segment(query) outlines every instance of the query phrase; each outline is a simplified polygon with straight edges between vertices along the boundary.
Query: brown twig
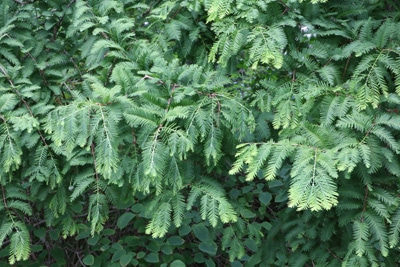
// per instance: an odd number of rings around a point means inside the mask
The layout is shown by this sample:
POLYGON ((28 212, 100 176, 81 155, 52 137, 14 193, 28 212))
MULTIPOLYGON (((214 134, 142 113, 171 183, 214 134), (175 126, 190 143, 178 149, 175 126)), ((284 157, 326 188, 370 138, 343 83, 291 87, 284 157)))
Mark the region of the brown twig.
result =
POLYGON ((177 87, 179 87, 179 85, 175 84, 174 83, 171 89, 171 94, 167 102, 166 112, 168 112, 170 107, 174 92, 177 87))
POLYGON ((335 258, 339 260, 340 262, 344 261, 340 258, 333 252, 328 248, 329 249, 327 249, 330 254, 335 258))
POLYGON ((347 71, 348 65, 351 58, 351 55, 350 55, 347 60, 345 66, 345 67, 342 74, 342 78, 344 78, 344 76, 347 71))

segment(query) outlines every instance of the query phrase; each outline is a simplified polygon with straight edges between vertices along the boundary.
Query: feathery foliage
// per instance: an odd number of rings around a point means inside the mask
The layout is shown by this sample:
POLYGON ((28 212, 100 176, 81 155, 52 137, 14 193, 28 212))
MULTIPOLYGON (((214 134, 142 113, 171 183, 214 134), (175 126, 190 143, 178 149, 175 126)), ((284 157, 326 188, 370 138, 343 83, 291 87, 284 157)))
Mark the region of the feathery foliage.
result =
POLYGON ((0 206, 0 263, 21 266, 35 264, 60 266, 79 264, 98 266, 260 266, 395 266, 399 264, 400 207, 399 192, 400 115, 399 4, 395 1, 331 1, 327 0, 295 1, 260 0, 108 1, 82 0, 60 1, 27 1, 5 0, 0 3, 0 181, 2 199, 0 206))

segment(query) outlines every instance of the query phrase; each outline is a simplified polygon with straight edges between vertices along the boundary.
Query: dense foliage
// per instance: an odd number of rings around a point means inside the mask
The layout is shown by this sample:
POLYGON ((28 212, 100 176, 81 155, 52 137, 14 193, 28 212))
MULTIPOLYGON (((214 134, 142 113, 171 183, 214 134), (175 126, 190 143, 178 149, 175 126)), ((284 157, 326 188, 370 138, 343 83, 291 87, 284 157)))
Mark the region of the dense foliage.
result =
POLYGON ((1 191, 0 214, 0 263, 20 266, 301 266, 397 266, 400 261, 400 164, 399 160, 400 146, 400 3, 395 0, 336 1, 318 0, 107 0, 3 0, 0 4, 0 180, 1 191))

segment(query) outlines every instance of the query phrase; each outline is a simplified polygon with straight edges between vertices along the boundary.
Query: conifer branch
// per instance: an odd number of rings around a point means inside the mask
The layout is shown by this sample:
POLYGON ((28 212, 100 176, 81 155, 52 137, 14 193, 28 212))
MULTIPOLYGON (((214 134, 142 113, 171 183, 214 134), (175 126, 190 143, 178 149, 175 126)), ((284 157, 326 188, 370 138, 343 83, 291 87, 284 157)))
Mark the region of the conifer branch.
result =
POLYGON ((171 266, 194 262, 185 256, 176 257, 176 251, 189 251, 195 258, 196 264, 225 266, 238 261, 245 266, 269 265, 296 266, 390 266, 399 261, 400 209, 398 177, 400 172, 400 118, 398 112, 400 105, 399 21, 393 0, 384 5, 378 1, 329 1, 325 0, 257 1, 212 0, 208 1, 121 1, 68 0, 63 5, 55 1, 8 0, 0 2, 0 144, 0 174, 2 197, 0 204, 0 255, 10 255, 0 259, 0 265, 18 265, 27 259, 47 265, 69 262, 86 265, 119 261, 120 265, 158 265, 162 259, 171 266), (154 243, 163 248, 159 253, 131 254, 141 250, 154 251, 154 243), (45 250, 52 251, 58 258, 44 257, 45 250), (65 247, 63 253, 57 253, 54 246, 65 247))
POLYGON ((4 190, 4 186, 2 184, 1 186, 2 194, 2 198, 4 205, 4 206, 8 211, 8 208, 5 194, 4 190))
POLYGON ((369 190, 367 184, 365 187, 365 192, 363 202, 363 207, 362 211, 361 222, 364 222, 364 213, 365 213, 367 209, 368 197, 369 190))
POLYGON ((91 143, 90 147, 93 160, 93 165, 95 177, 97 182, 99 181, 99 176, 97 170, 96 164, 95 149, 95 144, 93 143, 91 143))

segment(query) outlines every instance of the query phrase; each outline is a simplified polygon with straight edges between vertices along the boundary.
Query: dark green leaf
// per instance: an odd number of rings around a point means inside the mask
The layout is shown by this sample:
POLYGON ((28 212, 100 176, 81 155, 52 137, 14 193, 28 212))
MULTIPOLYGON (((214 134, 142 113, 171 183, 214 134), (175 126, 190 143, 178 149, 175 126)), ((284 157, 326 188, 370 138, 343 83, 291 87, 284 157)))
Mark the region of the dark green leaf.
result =
POLYGON ((34 230, 34 235, 39 238, 41 239, 45 237, 46 233, 46 230, 43 228, 39 228, 34 230))
POLYGON ((254 252, 257 252, 258 248, 258 246, 255 240, 250 238, 248 238, 244 241, 244 245, 249 249, 254 252))
POLYGON ((170 263, 170 267, 184 267, 186 266, 185 263, 180 260, 174 260, 174 261, 170 263))
POLYGON ((124 249, 122 245, 119 243, 114 243, 112 246, 113 249, 118 250, 123 250, 124 249))
POLYGON ((245 218, 253 218, 257 215, 256 214, 247 209, 244 209, 240 211, 241 215, 245 218))
POLYGON ((207 253, 211 255, 216 255, 217 249, 217 245, 213 242, 201 242, 198 246, 200 250, 207 253))
POLYGON ((161 250, 163 253, 163 254, 168 255, 172 255, 173 253, 173 248, 171 246, 167 245, 166 245, 162 247, 161 250))
POLYGON ((144 257, 144 259, 145 261, 151 263, 158 263, 159 261, 159 259, 158 254, 157 254, 153 252, 152 252, 148 254, 144 257))
POLYGON ((102 232, 102 234, 106 236, 110 236, 115 234, 115 230, 113 229, 104 229, 102 232))
POLYGON ((196 253, 194 257, 194 261, 197 263, 204 263, 205 260, 204 255, 205 254, 198 252, 200 253, 196 253))
POLYGON ((134 212, 135 213, 139 213, 143 211, 144 210, 144 206, 141 204, 136 204, 134 205, 133 205, 131 209, 133 213, 134 212))
POLYGON ((143 258, 146 254, 145 252, 141 251, 142 252, 138 252, 136 257, 139 259, 143 258))
POLYGON ((117 225, 119 229, 124 229, 135 216, 136 215, 130 212, 127 212, 123 214, 118 218, 117 225))
POLYGON ((56 240, 58 240, 60 236, 60 230, 58 229, 54 229, 56 230, 50 230, 49 232, 51 239, 56 240))
POLYGON ((264 205, 268 205, 272 198, 272 195, 268 192, 263 192, 259 194, 259 198, 260 202, 264 204, 264 205))
POLYGON ((88 244, 92 246, 96 245, 99 240, 100 236, 99 235, 95 235, 97 236, 91 237, 87 240, 88 244))
POLYGON ((128 266, 132 260, 133 258, 133 254, 131 253, 127 253, 129 254, 124 255, 120 258, 120 262, 121 266, 128 266))
POLYGON ((124 250, 118 250, 114 252, 112 257, 111 260, 113 262, 119 261, 122 257, 126 255, 126 251, 124 250))
POLYGON ((209 231, 203 224, 201 224, 193 226, 193 231, 196 237, 201 241, 206 242, 210 240, 210 236, 209 231))
POLYGON ((184 243, 184 239, 183 239, 179 236, 171 236, 173 237, 169 237, 167 240, 167 242, 171 245, 175 246, 179 246, 183 244, 184 243))
POLYGON ((82 261, 83 261, 83 263, 90 266, 94 264, 94 256, 92 255, 88 255, 84 257, 82 261))
POLYGON ((190 233, 192 229, 191 228, 189 225, 182 225, 179 229, 179 234, 180 236, 184 236, 190 233))
POLYGON ((215 267, 216 266, 214 261, 211 259, 207 259, 205 262, 207 267, 215 267))

